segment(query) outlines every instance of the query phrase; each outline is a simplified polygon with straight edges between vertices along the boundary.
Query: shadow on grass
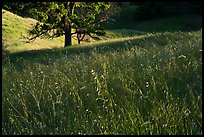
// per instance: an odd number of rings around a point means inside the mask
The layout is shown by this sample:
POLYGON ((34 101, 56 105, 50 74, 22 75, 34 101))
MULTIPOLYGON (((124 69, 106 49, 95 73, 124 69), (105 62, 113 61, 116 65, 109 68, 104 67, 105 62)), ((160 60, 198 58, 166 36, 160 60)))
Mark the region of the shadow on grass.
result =
POLYGON ((11 53, 10 56, 10 62, 14 64, 22 66, 23 63, 27 62, 28 64, 33 63, 38 63, 42 64, 47 65, 51 64, 58 60, 62 58, 67 58, 74 57, 78 55, 85 57, 89 57, 92 53, 103 54, 110 54, 113 52, 120 52, 124 50, 129 49, 133 47, 145 47, 160 46, 164 46, 168 45, 171 40, 171 45, 173 41, 174 42, 181 40, 185 37, 186 39, 190 39, 192 35, 188 35, 188 33, 178 32, 173 33, 169 32, 164 32, 166 33, 148 33, 143 35, 139 35, 130 37, 120 38, 113 39, 100 41, 95 43, 90 43, 86 45, 85 44, 81 45, 64 48, 51 49, 39 50, 21 52, 15 53, 11 53), (49 60, 53 60, 50 63, 49 60))
MULTIPOLYGON (((130 48, 136 46, 142 46, 146 45, 153 46, 149 43, 154 43, 156 38, 155 34, 148 34, 150 35, 145 35, 129 37, 104 41, 100 41, 95 43, 91 43, 89 44, 64 48, 48 49, 41 50, 23 51, 25 52, 10 53, 9 58, 10 56, 10 62, 17 64, 19 64, 23 61, 29 61, 34 63, 38 63, 47 64, 50 57, 53 61, 62 57, 66 57, 68 58, 71 56, 79 55, 84 54, 82 55, 89 56, 92 52, 96 53, 103 54, 110 52, 119 52, 124 49, 130 48)), ((160 41, 161 45, 167 43, 164 41, 160 41)))

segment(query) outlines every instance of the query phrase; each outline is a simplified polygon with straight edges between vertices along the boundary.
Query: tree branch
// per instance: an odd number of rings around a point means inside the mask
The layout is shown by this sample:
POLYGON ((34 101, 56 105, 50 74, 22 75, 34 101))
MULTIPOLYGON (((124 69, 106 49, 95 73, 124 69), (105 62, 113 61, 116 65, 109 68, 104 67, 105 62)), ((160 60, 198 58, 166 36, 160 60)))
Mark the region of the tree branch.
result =
POLYGON ((100 40, 100 38, 98 37, 93 36, 90 34, 88 34, 90 37, 96 40, 100 40))
POLYGON ((84 41, 83 40, 85 36, 85 35, 84 33, 80 40, 80 41, 84 41))

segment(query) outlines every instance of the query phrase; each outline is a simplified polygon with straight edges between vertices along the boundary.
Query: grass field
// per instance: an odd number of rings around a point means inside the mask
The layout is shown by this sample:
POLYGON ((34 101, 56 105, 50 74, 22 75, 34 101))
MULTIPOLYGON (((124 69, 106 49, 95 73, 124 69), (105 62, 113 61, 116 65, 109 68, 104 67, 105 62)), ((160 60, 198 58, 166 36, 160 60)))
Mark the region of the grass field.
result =
MULTIPOLYGON (((28 45, 24 45, 16 40, 9 38, 11 43, 16 42, 17 46, 13 46, 7 48, 10 52, 8 61, 3 63, 2 70, 2 134, 58 134, 62 135, 71 134, 96 135, 94 134, 151 135, 183 135, 202 134, 202 37, 202 33, 200 30, 165 32, 150 32, 139 30, 130 30, 128 28, 124 29, 107 30, 107 36, 103 37, 101 41, 97 41, 67 48, 54 48, 56 43, 63 43, 61 39, 48 42, 54 46, 50 46, 45 40, 39 40, 45 50, 38 50, 42 49, 41 45, 33 51, 26 51, 34 49, 35 42, 28 49, 28 45), (18 50, 18 46, 25 46, 18 50)), ((3 41, 8 42, 9 33, 7 33, 9 26, 3 27, 3 41)))

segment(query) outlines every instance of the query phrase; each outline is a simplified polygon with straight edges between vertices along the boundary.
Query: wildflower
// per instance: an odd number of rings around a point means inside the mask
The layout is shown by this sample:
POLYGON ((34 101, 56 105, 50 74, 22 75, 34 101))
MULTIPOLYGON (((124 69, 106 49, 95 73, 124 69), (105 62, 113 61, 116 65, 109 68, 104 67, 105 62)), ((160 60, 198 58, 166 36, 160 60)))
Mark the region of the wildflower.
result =
POLYGON ((149 87, 149 83, 147 81, 146 83, 146 87, 149 87))
POLYGON ((101 119, 102 118, 99 114, 98 118, 101 119))
POLYGON ((101 78, 104 79, 106 78, 102 75, 101 78))
POLYGON ((167 127, 167 124, 163 124, 163 127, 167 127))
POLYGON ((182 55, 181 55, 177 58, 186 58, 186 56, 182 55))
POLYGON ((94 76, 95 72, 94 69, 93 71, 92 69, 91 72, 94 76))

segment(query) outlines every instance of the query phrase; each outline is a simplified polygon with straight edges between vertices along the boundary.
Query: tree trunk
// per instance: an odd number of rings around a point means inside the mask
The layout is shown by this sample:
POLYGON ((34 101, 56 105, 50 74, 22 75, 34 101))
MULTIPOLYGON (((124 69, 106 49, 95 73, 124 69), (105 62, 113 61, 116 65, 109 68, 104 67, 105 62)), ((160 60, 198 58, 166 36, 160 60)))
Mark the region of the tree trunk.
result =
MULTIPOLYGON (((71 22, 68 21, 68 17, 66 14, 65 19, 64 26, 65 24, 64 28, 65 26, 65 43, 64 47, 67 47, 72 45, 72 36, 71 32, 72 28, 71 26, 71 22)), ((74 2, 68 2, 67 1, 66 8, 69 14, 73 15, 74 11, 74 5, 75 7, 74 2)))
POLYGON ((81 40, 80 41, 81 36, 82 35, 78 33, 77 36, 78 44, 80 44, 81 40))
POLYGON ((72 37, 71 32, 71 27, 70 23, 64 24, 66 25, 65 28, 66 26, 65 33, 65 43, 64 47, 67 47, 72 45, 72 40, 71 35, 72 37))

